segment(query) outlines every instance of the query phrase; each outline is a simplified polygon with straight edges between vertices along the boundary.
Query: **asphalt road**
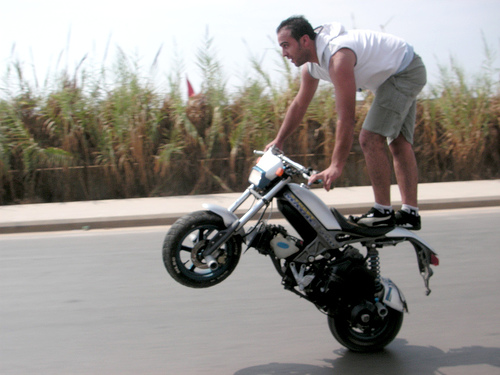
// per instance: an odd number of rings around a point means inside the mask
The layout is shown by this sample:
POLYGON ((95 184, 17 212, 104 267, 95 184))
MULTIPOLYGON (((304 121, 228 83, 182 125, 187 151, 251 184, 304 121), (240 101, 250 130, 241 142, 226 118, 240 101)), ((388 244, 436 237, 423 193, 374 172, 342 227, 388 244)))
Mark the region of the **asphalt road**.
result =
POLYGON ((396 340, 381 353, 361 355, 349 352, 334 340, 328 329, 326 318, 309 303, 282 289, 279 277, 268 259, 251 250, 243 256, 233 275, 221 284, 210 289, 196 290, 177 285, 165 272, 161 258, 161 246, 166 229, 158 227, 5 235, 0 236, 0 374, 233 374, 238 375, 291 374, 399 374, 500 374, 500 275, 499 271, 500 207, 424 212, 423 230, 418 233, 437 249, 441 262, 431 281, 432 294, 426 298, 413 249, 406 245, 385 249, 382 254, 382 273, 397 283, 406 296, 410 311, 396 340))

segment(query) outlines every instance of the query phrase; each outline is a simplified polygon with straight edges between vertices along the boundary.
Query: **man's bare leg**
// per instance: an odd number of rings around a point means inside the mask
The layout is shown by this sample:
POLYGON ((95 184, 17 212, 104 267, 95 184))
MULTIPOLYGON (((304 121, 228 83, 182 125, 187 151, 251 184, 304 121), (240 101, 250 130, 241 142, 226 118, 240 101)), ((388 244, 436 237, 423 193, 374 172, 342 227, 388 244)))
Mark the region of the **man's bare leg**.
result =
POLYGON ((418 187, 418 170, 415 156, 412 145, 401 135, 388 145, 393 156, 394 169, 403 204, 406 204, 414 207, 418 207, 417 191, 418 187))
POLYGON ((359 138, 361 147, 363 151, 368 173, 371 181, 375 199, 375 202, 381 205, 387 206, 391 205, 390 189, 391 177, 391 164, 387 152, 387 146, 386 137, 380 135, 364 129, 362 129, 359 138))

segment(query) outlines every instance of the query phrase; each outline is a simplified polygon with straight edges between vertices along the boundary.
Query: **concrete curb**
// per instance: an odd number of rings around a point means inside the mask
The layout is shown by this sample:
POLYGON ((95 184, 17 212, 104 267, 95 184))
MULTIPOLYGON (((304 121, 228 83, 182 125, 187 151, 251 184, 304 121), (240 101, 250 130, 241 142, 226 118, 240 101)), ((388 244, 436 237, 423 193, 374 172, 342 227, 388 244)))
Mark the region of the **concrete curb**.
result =
MULTIPOLYGON (((171 225, 180 217, 190 212, 203 209, 201 204, 210 203, 228 207, 241 193, 191 196, 165 197, 80 202, 52 203, 11 206, 0 206, 0 234, 36 232, 120 228, 143 226, 156 226, 171 225)), ((419 206, 421 211, 432 210, 500 206, 500 180, 475 181, 425 184, 419 184, 419 206)), ((365 213, 373 204, 371 186, 359 187, 338 188, 328 192, 318 188, 315 192, 329 207, 334 207, 345 215, 365 213)), ((397 186, 391 186, 394 208, 402 203, 397 186)), ((247 210, 252 202, 246 202, 236 213, 241 214, 247 210)), ((278 218, 282 216, 274 205, 272 218, 278 218)))

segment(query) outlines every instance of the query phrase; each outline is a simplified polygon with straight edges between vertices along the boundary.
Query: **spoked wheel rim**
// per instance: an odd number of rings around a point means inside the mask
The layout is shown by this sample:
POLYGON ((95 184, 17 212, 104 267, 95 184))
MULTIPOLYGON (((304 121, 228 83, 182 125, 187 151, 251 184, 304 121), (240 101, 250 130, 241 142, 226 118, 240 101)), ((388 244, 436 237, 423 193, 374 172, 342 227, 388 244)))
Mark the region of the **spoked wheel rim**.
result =
POLYGON ((207 225, 207 224, 192 229, 181 241, 176 255, 178 268, 181 272, 192 279, 202 279, 215 277, 225 272, 228 266, 227 257, 233 254, 234 250, 229 242, 220 247, 212 256, 218 261, 218 268, 212 271, 208 266, 203 256, 204 252, 219 231, 215 225, 207 225))
POLYGON ((221 216, 209 211, 197 211, 179 218, 168 231, 163 244, 163 261, 167 271, 175 280, 183 285, 195 288, 203 288, 210 287, 219 283, 229 276, 233 271, 238 263, 241 253, 241 238, 236 235, 230 236, 225 243, 215 250, 211 255, 210 261, 216 260, 218 266, 212 270, 205 259, 204 253, 219 237, 226 228, 221 216))
POLYGON ((373 321, 369 324, 362 326, 358 324, 353 324, 341 314, 338 314, 328 317, 329 327, 334 337, 343 345, 349 349, 358 352, 371 352, 381 350, 393 340, 397 335, 402 325, 403 319, 403 313, 389 308, 389 314, 383 318, 373 321))
POLYGON ((368 326, 349 325, 348 329, 351 335, 356 339, 360 341, 369 341, 378 336, 382 334, 388 327, 389 320, 381 320, 374 322, 368 326))

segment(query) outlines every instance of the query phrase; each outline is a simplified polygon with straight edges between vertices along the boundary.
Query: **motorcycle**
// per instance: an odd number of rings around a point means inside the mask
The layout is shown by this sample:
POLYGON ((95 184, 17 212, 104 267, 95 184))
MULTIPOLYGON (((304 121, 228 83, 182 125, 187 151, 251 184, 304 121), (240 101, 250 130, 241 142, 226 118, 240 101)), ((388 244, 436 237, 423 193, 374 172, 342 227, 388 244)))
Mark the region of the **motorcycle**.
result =
POLYGON ((439 262, 436 252, 423 240, 414 233, 401 227, 364 227, 350 221, 334 208, 328 208, 313 192, 307 184, 294 182, 298 178, 308 179, 315 171, 305 167, 285 156, 281 151, 272 148, 265 152, 255 151, 260 157, 249 176, 249 186, 229 208, 208 204, 203 205, 204 210, 191 213, 180 218, 170 227, 163 244, 163 261, 167 271, 173 279, 183 285, 194 288, 211 287, 225 280, 234 270, 241 256, 243 244, 270 258, 281 278, 284 288, 311 302, 326 315, 331 333, 340 344, 354 352, 370 352, 380 350, 393 341, 402 326, 404 313, 409 311, 404 295, 394 282, 380 275, 379 249, 407 242, 412 244, 417 256, 418 268, 424 280, 426 295, 430 294, 429 280, 434 273, 430 265, 437 266, 439 262), (283 226, 268 223, 265 213, 273 201, 277 202, 278 210, 299 236, 291 236, 283 226), (249 197, 254 197, 254 204, 240 218, 234 213, 249 197), (245 230, 245 226, 260 211, 256 224, 245 230))

